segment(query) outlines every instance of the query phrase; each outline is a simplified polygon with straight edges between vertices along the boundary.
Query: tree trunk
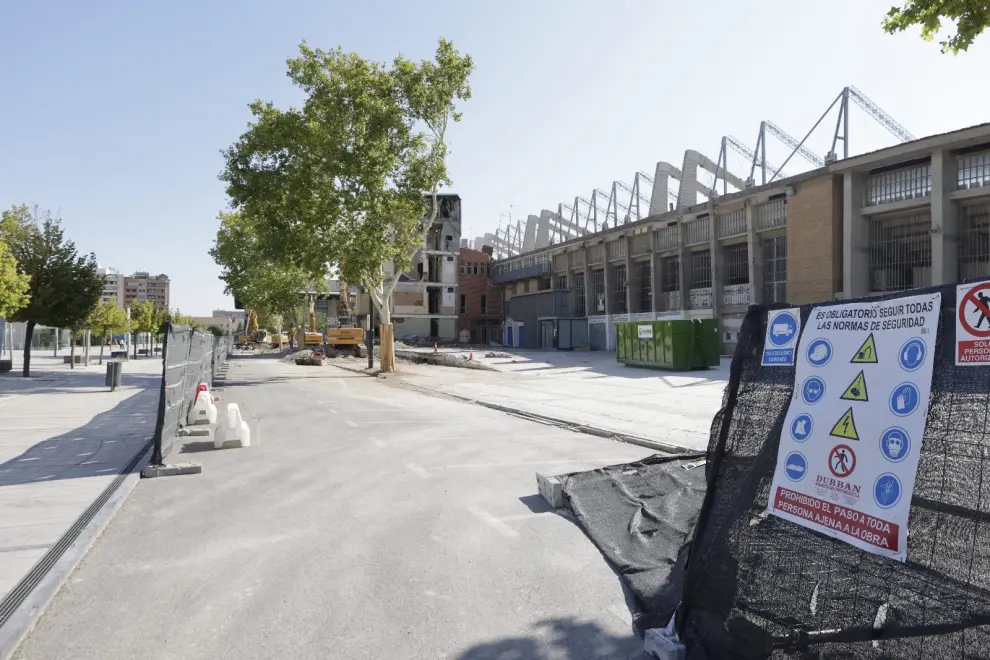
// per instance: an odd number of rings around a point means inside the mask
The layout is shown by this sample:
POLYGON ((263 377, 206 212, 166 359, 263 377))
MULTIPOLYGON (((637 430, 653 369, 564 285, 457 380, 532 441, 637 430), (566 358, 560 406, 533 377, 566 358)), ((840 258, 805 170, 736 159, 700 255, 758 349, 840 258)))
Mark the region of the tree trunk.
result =
POLYGON ((30 320, 26 322, 23 356, 23 377, 30 377, 30 351, 33 334, 36 323, 30 320))
POLYGON ((53 330, 53 357, 57 357, 58 355, 59 331, 56 327, 53 330))
POLYGON ((107 342, 110 338, 105 334, 101 336, 101 346, 98 364, 101 365, 103 364, 104 349, 107 342))
POLYGON ((70 331, 70 369, 75 369, 75 359, 74 361, 75 353, 75 332, 70 331))
POLYGON ((133 357, 135 360, 137 359, 138 341, 137 342, 138 333, 134 332, 136 333, 132 333, 133 351, 133 357))

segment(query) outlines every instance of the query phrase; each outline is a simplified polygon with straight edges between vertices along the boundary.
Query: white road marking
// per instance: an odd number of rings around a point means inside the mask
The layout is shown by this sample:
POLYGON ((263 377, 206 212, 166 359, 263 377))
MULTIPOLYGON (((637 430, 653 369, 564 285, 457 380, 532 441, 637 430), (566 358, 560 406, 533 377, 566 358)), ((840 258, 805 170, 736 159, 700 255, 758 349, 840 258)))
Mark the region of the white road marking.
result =
POLYGON ((608 606, 608 611, 614 616, 628 624, 632 624, 632 617, 627 608, 617 605, 608 606))
POLYGON ((350 427, 353 428, 357 428, 358 425, 355 422, 351 420, 345 420, 345 424, 350 427))
POLYGON ((421 467, 414 463, 411 462, 406 464, 407 468, 421 477, 425 479, 431 478, 432 475, 425 469, 421 467))
POLYGON ((518 533, 506 524, 483 509, 474 505, 468 505, 467 508, 472 514, 507 538, 517 537, 518 533))

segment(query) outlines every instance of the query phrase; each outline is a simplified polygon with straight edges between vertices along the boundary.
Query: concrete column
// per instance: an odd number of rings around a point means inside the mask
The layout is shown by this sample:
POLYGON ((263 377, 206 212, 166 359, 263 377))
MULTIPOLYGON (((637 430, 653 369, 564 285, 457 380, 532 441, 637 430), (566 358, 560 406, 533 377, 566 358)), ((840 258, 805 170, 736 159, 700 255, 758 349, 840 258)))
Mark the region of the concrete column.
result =
POLYGON ((679 263, 680 291, 681 310, 685 311, 690 309, 690 269, 689 258, 690 252, 684 244, 684 238, 681 234, 681 241, 679 263))
POLYGON ((747 228, 747 242, 749 261, 749 279, 751 290, 751 304, 759 304, 763 303, 763 276, 764 272, 762 244, 759 235, 756 231, 755 216, 755 207, 752 201, 747 201, 745 209, 747 228))
POLYGON ((862 174, 845 171, 843 183, 843 289, 846 299, 868 295, 871 287, 869 231, 869 221, 861 215, 861 211, 864 201, 864 188, 862 174))
POLYGON ((932 152, 931 161, 932 183, 931 199, 932 285, 950 284, 959 281, 958 254, 959 229, 958 208, 957 203, 950 199, 949 195, 955 188, 957 172, 957 163, 954 155, 942 149, 937 149, 932 152))
POLYGON ((659 310, 659 306, 658 299, 661 294, 663 281, 662 282, 661 259, 654 245, 654 250, 651 254, 650 258, 651 266, 651 279, 652 293, 651 298, 652 306, 651 310, 655 318, 659 310))
POLYGON ((575 274, 573 270, 573 251, 569 251, 565 253, 566 257, 567 278, 568 290, 568 316, 573 316, 576 308, 575 282, 574 281, 575 274))
POLYGON ((589 261, 589 255, 590 251, 586 245, 582 248, 584 251, 584 258, 585 310, 585 316, 591 316, 595 315, 594 297, 591 286, 591 271, 589 261))
POLYGON ((612 313, 612 304, 613 294, 612 290, 614 283, 614 276, 611 265, 608 260, 606 251, 604 266, 604 279, 605 301, 605 315, 610 317, 612 313))
POLYGON ((713 204, 708 220, 709 224, 710 236, 712 295, 712 313, 717 325, 720 344, 724 333, 722 317, 724 274, 724 260, 722 254, 722 246, 717 237, 716 217, 713 204))
MULTIPOLYGON (((626 256, 625 260, 627 281, 626 294, 626 302, 627 314, 633 314, 633 309, 632 302, 634 298, 633 295, 633 263, 631 257, 631 252, 632 244, 627 235, 621 239, 626 242, 626 256)), ((639 284, 637 281, 636 286, 638 291, 639 284)))
POLYGON ((91 340, 91 331, 87 329, 83 333, 83 340, 84 344, 83 349, 83 354, 84 366, 89 366, 90 362, 91 340))

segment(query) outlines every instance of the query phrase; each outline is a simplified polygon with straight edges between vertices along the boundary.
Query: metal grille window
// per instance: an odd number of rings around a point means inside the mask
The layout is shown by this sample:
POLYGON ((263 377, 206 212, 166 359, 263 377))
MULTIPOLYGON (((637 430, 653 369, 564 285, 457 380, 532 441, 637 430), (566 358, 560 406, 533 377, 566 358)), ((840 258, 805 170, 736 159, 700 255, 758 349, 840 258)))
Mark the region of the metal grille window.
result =
POLYGON ((696 219, 684 224, 685 238, 685 244, 689 245, 707 242, 710 240, 710 224, 707 217, 696 219))
POLYGON ((745 234, 747 229, 746 224, 746 216, 745 209, 741 209, 725 214, 716 216, 717 234, 717 238, 723 238, 745 234))
POLYGON ((676 249, 679 245, 679 239, 678 226, 674 225, 656 230, 656 241, 658 250, 676 249))
POLYGON ((958 279, 961 281, 990 275, 990 206, 986 205, 964 206, 961 211, 959 231, 958 256, 958 279))
POLYGON ((557 277, 557 289, 562 290, 566 290, 568 287, 568 277, 565 275, 561 275, 557 277))
POLYGON ((690 253, 690 288, 694 289, 712 287, 711 266, 711 255, 710 250, 705 250, 690 253))
POLYGON ((755 207, 756 225, 756 229, 760 231, 770 229, 782 227, 786 226, 786 199, 782 198, 759 204, 755 207))
POLYGON ((866 185, 866 198, 865 202, 867 206, 884 204, 930 196, 931 192, 931 164, 925 164, 874 174, 868 177, 866 185))
POLYGON ((650 261, 642 261, 634 264, 635 277, 638 284, 638 293, 635 312, 640 313, 648 312, 652 311, 652 266, 650 261))
POLYGON ((957 156, 957 187, 961 189, 976 188, 990 185, 990 151, 957 156))
POLYGON ((679 257, 666 257, 661 260, 661 291, 665 293, 680 291, 680 262, 679 257))
POLYGON ((723 249, 723 260, 725 267, 725 279, 724 284, 729 285, 739 285, 749 283, 749 270, 748 247, 745 243, 726 246, 723 249))
POLYGON ((876 217, 870 221, 870 254, 871 292, 897 291, 931 285, 931 220, 929 212, 917 215, 876 217))
POLYGON ((591 274, 591 280, 592 303, 593 307, 590 311, 590 315, 600 315, 606 313, 605 302, 605 285, 604 270, 594 270, 591 274))
POLYGON ((584 273, 574 273, 574 304, 575 316, 581 317, 586 315, 585 286, 584 273))
POLYGON ((626 265, 614 266, 614 272, 613 270, 615 284, 614 289, 614 294, 612 297, 612 313, 620 314, 624 314, 628 312, 627 301, 627 292, 628 286, 626 265))
POLYGON ((763 302, 767 304, 786 302, 787 257, 786 250, 786 235, 781 235, 762 240, 763 268, 763 302))

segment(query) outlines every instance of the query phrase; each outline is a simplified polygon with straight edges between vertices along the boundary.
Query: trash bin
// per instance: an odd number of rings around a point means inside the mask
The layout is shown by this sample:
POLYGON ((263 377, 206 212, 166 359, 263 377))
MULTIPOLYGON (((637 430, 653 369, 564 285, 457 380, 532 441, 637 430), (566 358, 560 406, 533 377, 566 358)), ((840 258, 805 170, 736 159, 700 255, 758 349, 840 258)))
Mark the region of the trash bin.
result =
POLYGON ((122 375, 122 362, 113 360, 106 363, 107 370, 105 384, 113 390, 117 387, 121 385, 122 375))

